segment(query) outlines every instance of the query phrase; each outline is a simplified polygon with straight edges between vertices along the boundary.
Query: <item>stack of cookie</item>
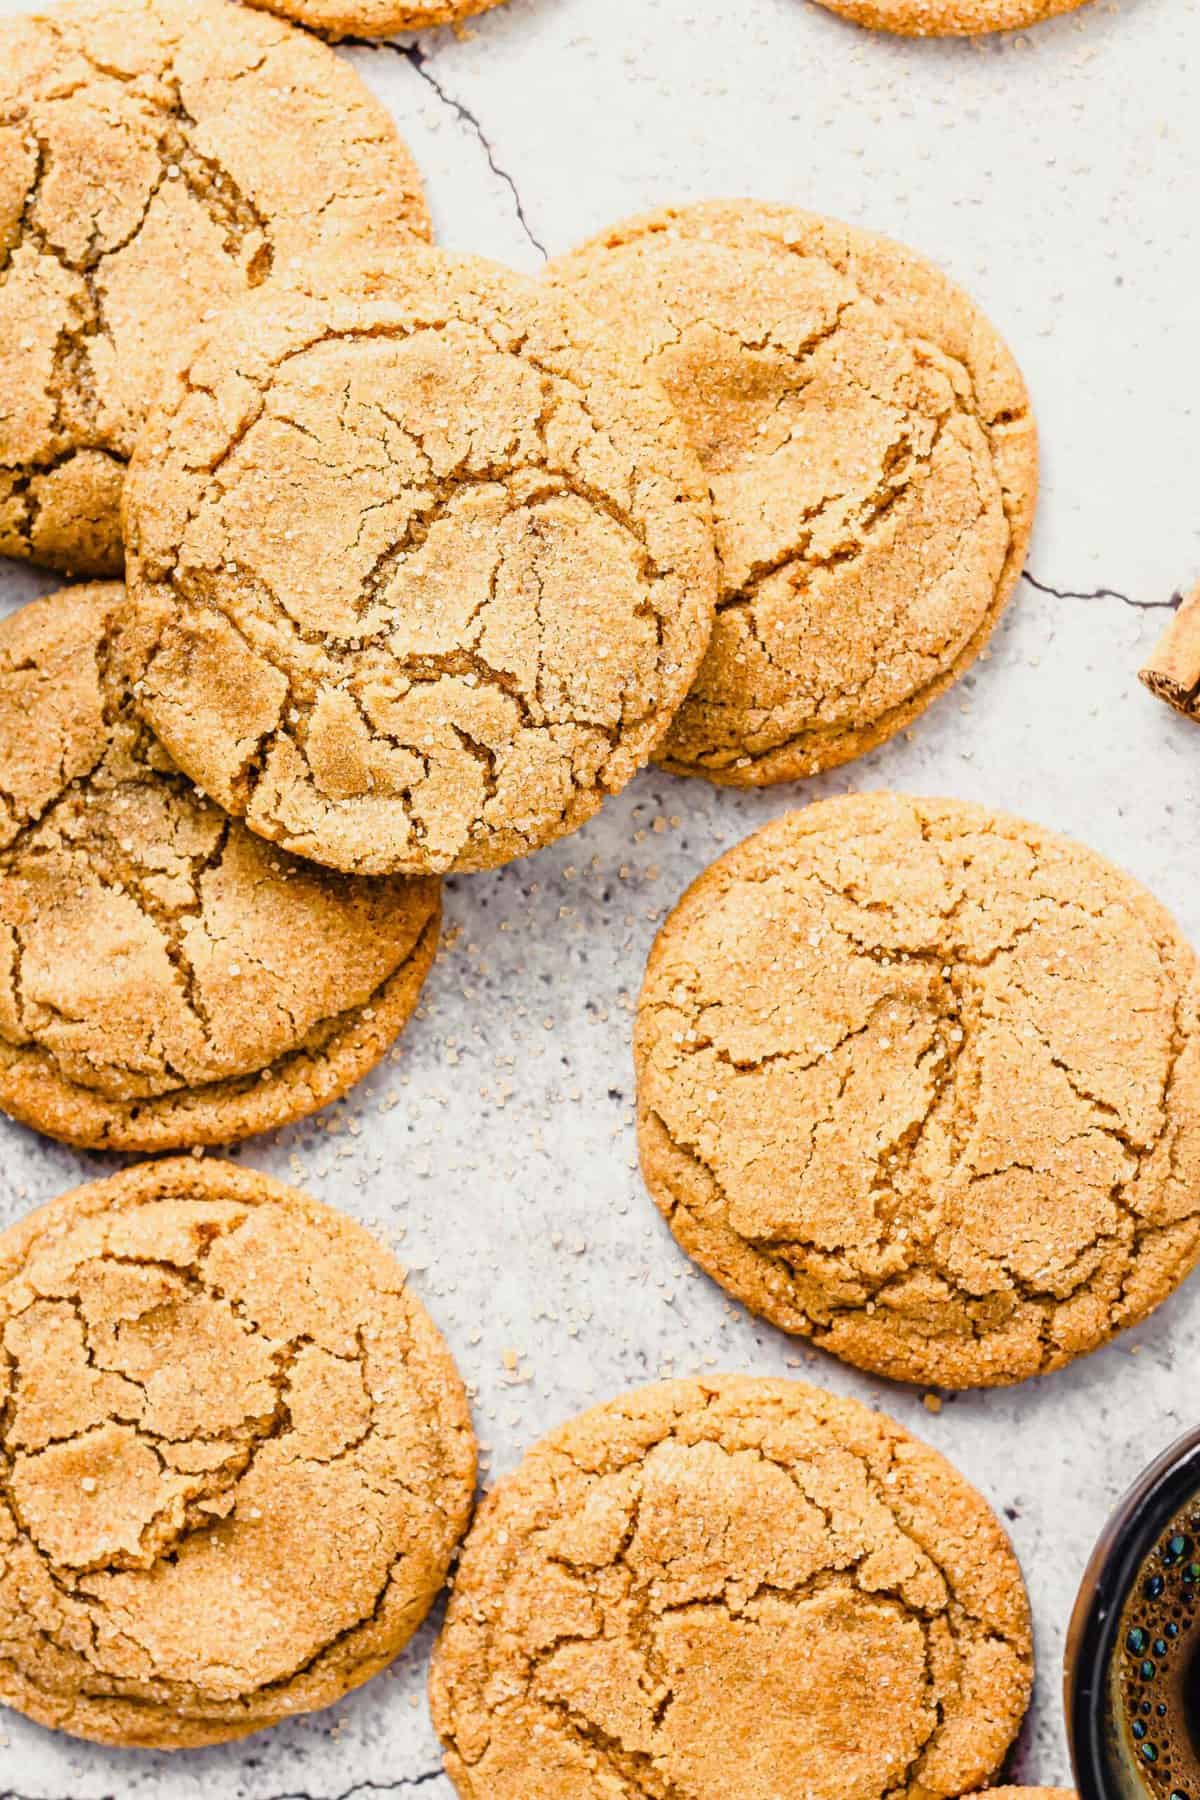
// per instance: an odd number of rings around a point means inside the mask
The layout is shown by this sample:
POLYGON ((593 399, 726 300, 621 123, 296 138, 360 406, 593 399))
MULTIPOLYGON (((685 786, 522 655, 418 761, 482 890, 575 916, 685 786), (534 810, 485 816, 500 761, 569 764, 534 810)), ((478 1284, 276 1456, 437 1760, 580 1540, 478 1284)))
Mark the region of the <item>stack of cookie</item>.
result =
POLYGON ((53 597, 0 629, 6 829, 0 915, 9 943, 0 1099, 19 1119, 81 1145, 147 1151, 228 1141, 297 1118, 335 1096, 379 1058, 412 1006, 436 938, 437 875, 492 867, 575 829, 648 760, 735 786, 794 779, 860 754, 910 722, 978 653, 1014 585, 1028 540, 1036 483, 1036 436, 1016 365, 972 304, 931 267, 890 244, 783 207, 713 204, 634 221, 554 266, 544 283, 430 250, 420 182, 392 124, 330 50, 282 23, 211 0, 122 0, 10 25, 3 189, 12 195, 0 355, 0 547, 79 575, 125 575, 127 586, 53 597), (49 741, 21 721, 62 715, 49 741))
POLYGON ((707 487, 662 389, 554 293, 495 268, 430 252, 419 182, 391 124, 332 51, 286 26, 212 0, 128 0, 10 26, 3 190, 12 196, 0 371, 0 547, 81 574, 125 574, 128 586, 58 595, 3 626, 6 845, 0 911, 8 944, 0 1096, 18 1118, 82 1145, 148 1150, 222 1142, 293 1119, 334 1097, 378 1058, 411 1007, 436 937, 436 874, 492 866, 576 827, 647 760, 685 698, 711 634, 717 579, 707 487), (26 723, 49 709, 58 722, 50 739, 26 723))
MULTIPOLYGON (((296 1119, 335 1097, 381 1057, 412 1009, 436 947, 440 897, 432 880, 352 882, 282 853, 232 820, 169 756, 139 710, 134 617, 120 585, 74 587, 29 607, 0 625, 0 939, 0 1103, 20 1120, 78 1145, 148 1151, 228 1141, 296 1119)), ((420 180, 391 120, 332 51, 288 26, 225 4, 125 1, 4 23, 0 158, 6 254, 0 309, 0 549, 79 574, 118 576, 125 561, 119 518, 126 472, 163 369, 193 330, 320 259, 400 252, 429 231, 420 180)))
MULTIPOLYGON (((227 1143, 317 1110, 378 1062, 412 1011, 437 945, 440 875, 490 869, 575 830, 648 761, 737 789, 794 780, 848 762, 908 726, 980 653, 1020 575, 1037 495, 1037 439, 1021 374, 980 311, 931 265, 888 242, 781 205, 717 202, 635 218, 553 264, 542 282, 431 249, 419 179, 390 122, 329 48, 282 23, 214 0, 115 0, 6 26, 0 113, 0 550, 87 577, 0 623, 0 1107, 67 1143, 141 1153, 227 1143)), ((877 797, 833 802, 777 822, 703 875, 662 930, 638 1011, 639 1118, 646 1180, 684 1248, 746 1304, 859 1366, 903 1379, 963 1386, 1021 1379, 1092 1348, 1161 1299, 1200 1254, 1200 1044, 1197 962, 1161 908, 1097 858, 1033 828, 958 805, 877 797)), ((350 1222, 262 1177, 190 1159, 153 1164, 67 1196, 0 1238, 0 1308, 7 1376, 2 1697, 39 1720, 100 1740, 179 1747, 235 1736, 329 1701, 385 1664, 425 1616, 466 1526, 476 1470, 465 1396, 447 1351, 389 1257, 350 1222)), ((483 1800, 726 1793, 733 1741, 747 1800, 954 1800, 995 1775, 1027 1707, 1033 1662, 1027 1600, 1006 1535, 978 1494, 896 1425, 802 1385, 728 1377, 626 1395, 554 1433, 488 1503, 471 1537, 435 1670, 433 1706, 459 1792, 483 1800)), ((336 7, 287 7, 336 32, 336 7)))

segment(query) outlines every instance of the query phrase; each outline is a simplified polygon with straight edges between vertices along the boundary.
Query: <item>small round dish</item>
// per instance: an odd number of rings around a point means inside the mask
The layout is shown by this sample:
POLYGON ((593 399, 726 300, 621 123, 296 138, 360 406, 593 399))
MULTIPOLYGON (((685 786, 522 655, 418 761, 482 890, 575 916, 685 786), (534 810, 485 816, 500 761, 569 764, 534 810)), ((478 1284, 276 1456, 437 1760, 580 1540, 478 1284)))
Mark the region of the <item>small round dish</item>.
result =
MULTIPOLYGON (((1161 1537, 1175 1517, 1193 1501, 1200 1511, 1200 1429, 1194 1429, 1163 1452, 1136 1481, 1112 1515, 1093 1552, 1077 1598, 1069 1630, 1065 1663, 1064 1701, 1067 1730, 1080 1800, 1166 1800, 1171 1790, 1158 1774, 1139 1769, 1124 1724, 1119 1647, 1126 1606, 1161 1537)), ((1200 1789, 1183 1777, 1175 1791, 1191 1799, 1200 1789)))

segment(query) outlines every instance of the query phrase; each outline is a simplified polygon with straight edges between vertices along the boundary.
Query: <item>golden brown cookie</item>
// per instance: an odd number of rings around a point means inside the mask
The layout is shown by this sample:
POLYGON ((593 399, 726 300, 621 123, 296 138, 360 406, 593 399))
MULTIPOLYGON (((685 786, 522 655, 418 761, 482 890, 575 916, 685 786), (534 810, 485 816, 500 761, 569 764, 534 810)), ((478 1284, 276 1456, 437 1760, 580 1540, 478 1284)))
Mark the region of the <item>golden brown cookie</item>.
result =
POLYGON ((581 1415, 548 1436, 486 1500, 466 1545, 432 1675, 432 1706, 451 1777, 464 1800, 607 1800, 624 1795, 694 1800, 954 1800, 997 1769, 1028 1705, 1033 1654, 1026 1594, 1007 1536, 985 1501, 938 1455, 881 1414, 799 1383, 728 1376, 653 1385, 581 1415))
POLYGON ((220 1162, 179 1159, 146 1164, 67 1194, 0 1235, 0 1304, 5 1380, 0 1699, 43 1724, 102 1742, 174 1749, 234 1738, 331 1703, 385 1667, 420 1623, 441 1586, 474 1496, 475 1454, 466 1397, 447 1348, 392 1257, 358 1223, 263 1175, 220 1162))
POLYGON ((1184 1279, 1200 1255, 1200 967, 1169 914, 1125 874, 1082 846, 1019 820, 961 802, 878 794, 829 800, 775 821, 723 857, 696 881, 664 924, 650 959, 637 1017, 638 1120, 644 1178, 683 1248, 750 1308, 856 1365, 900 1379, 956 1387, 1009 1383, 1064 1364, 1140 1320, 1184 1279))
POLYGON ((67 588, 0 621, 0 1107, 28 1125, 76 1144, 141 1152, 229 1141, 303 1117, 340 1095, 379 1061, 413 1009, 435 951, 441 909, 437 882, 396 879, 354 882, 304 864, 264 844, 208 801, 177 770, 134 712, 125 662, 128 608, 123 587, 105 584, 67 588))
POLYGON ((300 31, 219 0, 94 0, 0 21, 0 551, 78 573, 112 574, 122 569, 119 505, 123 474, 148 402, 180 346, 200 321, 316 254, 345 255, 429 235, 419 175, 389 116, 344 61, 300 31))
POLYGON ((828 9, 864 27, 906 36, 975 36, 1004 31, 1023 29, 1082 6, 1085 0, 818 0, 828 9))
POLYGON ((1200 585, 1183 597, 1169 626, 1156 645, 1147 665, 1140 671, 1140 679, 1150 692, 1187 718, 1200 720, 1200 585))
POLYGON ((139 446, 125 494, 130 584, 144 627, 142 710, 179 764, 253 830, 308 858, 357 874, 482 869, 524 854, 578 827, 648 759, 692 681, 711 628, 715 583, 710 510, 703 477, 661 390, 608 346, 591 317, 529 281, 485 262, 414 250, 399 270, 337 291, 252 303, 225 319, 168 384, 139 446))
POLYGON ((383 38, 400 31, 418 30, 464 20, 487 11, 500 4, 502 0, 249 0, 253 4, 294 20, 312 30, 334 39, 347 36, 383 38))
POLYGON ((785 206, 745 201, 703 203, 628 220, 551 266, 550 280, 610 320, 676 404, 707 472, 715 506, 720 577, 717 621, 707 659, 658 756, 667 768, 746 788, 809 776, 869 751, 909 723, 977 657, 1011 593, 1025 558, 1037 490, 1037 435, 1020 373, 1000 338, 972 302, 923 258, 884 239, 785 206))
POLYGON ((1006 1787, 988 1790, 976 1796, 976 1800, 1078 1800, 1073 1791, 1059 1788, 1048 1788, 1006 1787))

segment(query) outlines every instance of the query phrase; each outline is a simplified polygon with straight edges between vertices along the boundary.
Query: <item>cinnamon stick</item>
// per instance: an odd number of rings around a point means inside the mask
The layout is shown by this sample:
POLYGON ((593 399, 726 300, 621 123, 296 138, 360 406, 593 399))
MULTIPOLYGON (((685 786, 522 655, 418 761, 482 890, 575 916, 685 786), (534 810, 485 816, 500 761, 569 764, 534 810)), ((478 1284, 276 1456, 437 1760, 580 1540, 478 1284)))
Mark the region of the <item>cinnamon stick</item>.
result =
POLYGON ((1147 665, 1140 672, 1140 679, 1150 691, 1184 716, 1200 721, 1200 586, 1196 586, 1184 599, 1172 622, 1156 646, 1147 665))

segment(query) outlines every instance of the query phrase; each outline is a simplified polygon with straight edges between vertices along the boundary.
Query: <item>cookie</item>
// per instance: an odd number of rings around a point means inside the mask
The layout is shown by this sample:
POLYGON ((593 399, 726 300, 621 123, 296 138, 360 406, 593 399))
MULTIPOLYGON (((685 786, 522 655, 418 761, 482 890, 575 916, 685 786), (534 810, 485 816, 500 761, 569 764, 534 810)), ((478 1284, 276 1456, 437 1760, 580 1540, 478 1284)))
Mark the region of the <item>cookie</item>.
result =
POLYGON ((0 1318, 5 1354, 1 1700, 42 1724, 105 1743, 167 1749, 232 1739, 333 1702, 383 1668, 412 1635, 441 1587, 472 1503, 476 1456, 465 1393, 446 1346, 391 1255, 354 1221, 254 1171, 188 1158, 145 1164, 63 1196, 0 1235, 0 1318))
POLYGON ((570 1421, 538 1445, 484 1503, 467 1543, 434 1662, 430 1697, 450 1776, 463 1800, 606 1800, 616 1794, 691 1800, 939 1800, 956 1799, 997 1769, 1027 1707, 1033 1670, 1029 1612, 1019 1569, 1004 1531, 986 1503, 942 1458, 881 1414, 799 1383, 731 1376, 669 1382, 633 1392, 570 1421))
POLYGON ((975 1798, 977 1800, 1078 1800, 1073 1791, 1057 1788, 1008 1788, 991 1789, 975 1798))
POLYGON ((705 203, 634 218, 551 265, 550 280, 616 324, 644 367, 660 379, 679 410, 712 484, 721 577, 717 620, 707 659, 659 754, 667 769, 750 788, 808 776, 866 753, 909 724, 978 656, 1013 589, 1025 558, 1038 486, 1036 434, 1020 372, 998 335, 970 300, 925 260, 889 241, 788 207, 746 201, 705 203))
POLYGON ((818 0, 827 9, 861 26, 905 36, 972 36, 1022 29, 1079 8, 1085 0, 818 0))
POLYGON ((636 1024, 639 1141, 645 1181, 683 1248, 751 1309, 862 1368, 899 1379, 956 1388, 1009 1383, 1061 1366, 1142 1319, 1186 1277, 1200 1253, 1200 966, 1169 914, 1127 876, 1088 849, 1033 825, 965 803, 875 793, 826 801, 775 821, 720 859, 696 881, 664 924, 649 961, 636 1024))
POLYGON ((1200 719, 1200 585, 1181 599, 1179 607, 1167 629, 1158 642, 1147 665, 1140 671, 1140 681, 1156 696, 1185 717, 1195 720, 1200 719))
POLYGON ((417 30, 462 21, 492 9, 502 0, 250 0, 251 4, 262 6, 332 39, 348 36, 383 38, 400 31, 417 30))
POLYGON ((115 574, 122 569, 119 505, 124 472, 149 401, 165 370, 199 322, 317 254, 340 255, 429 235, 420 179, 388 113, 333 51, 290 27, 219 0, 95 0, 0 20, 0 552, 76 573, 115 574))
POLYGON ((234 1140, 305 1116, 341 1094, 380 1060, 413 1009, 435 953, 440 913, 438 883, 397 879, 354 882, 298 862, 246 832, 183 778, 134 712, 124 660, 129 607, 118 583, 69 588, 0 621, 0 1107, 26 1124, 77 1145, 147 1152, 234 1140))
POLYGON ((303 856, 355 874, 492 868, 576 829, 648 759, 690 685, 710 633, 716 586, 711 521, 704 479, 661 390, 606 344, 589 315, 497 265, 420 250, 378 279, 361 272, 344 288, 253 303, 228 316, 167 384, 133 462, 125 499, 131 587, 143 623, 143 712, 178 763, 249 828, 303 856))

